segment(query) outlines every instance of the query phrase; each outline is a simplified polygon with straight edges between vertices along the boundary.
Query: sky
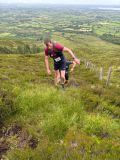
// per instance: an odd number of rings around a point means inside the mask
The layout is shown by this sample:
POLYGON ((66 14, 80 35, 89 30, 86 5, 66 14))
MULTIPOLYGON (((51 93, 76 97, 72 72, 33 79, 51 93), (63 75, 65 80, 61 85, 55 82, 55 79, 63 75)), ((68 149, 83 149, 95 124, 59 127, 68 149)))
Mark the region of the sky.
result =
POLYGON ((112 4, 116 5, 120 5, 120 0, 0 0, 0 3, 44 3, 59 4, 96 4, 100 5, 98 4, 108 5, 112 5, 112 4))

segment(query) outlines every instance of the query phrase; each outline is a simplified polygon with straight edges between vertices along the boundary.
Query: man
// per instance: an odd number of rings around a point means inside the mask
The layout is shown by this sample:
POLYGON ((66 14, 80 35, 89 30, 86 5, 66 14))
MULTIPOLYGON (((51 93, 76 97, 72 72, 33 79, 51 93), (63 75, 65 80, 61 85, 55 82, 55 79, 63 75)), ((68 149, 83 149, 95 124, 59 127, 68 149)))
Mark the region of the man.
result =
POLYGON ((60 44, 49 39, 45 39, 44 42, 45 46, 46 44, 45 53, 45 63, 46 69, 48 74, 51 75, 51 71, 49 65, 49 57, 53 58, 54 62, 55 78, 55 85, 57 85, 61 80, 61 84, 64 85, 65 81, 65 75, 66 63, 66 59, 63 53, 64 52, 68 52, 76 63, 79 64, 80 64, 79 58, 78 60, 73 53, 69 48, 65 47, 60 44))

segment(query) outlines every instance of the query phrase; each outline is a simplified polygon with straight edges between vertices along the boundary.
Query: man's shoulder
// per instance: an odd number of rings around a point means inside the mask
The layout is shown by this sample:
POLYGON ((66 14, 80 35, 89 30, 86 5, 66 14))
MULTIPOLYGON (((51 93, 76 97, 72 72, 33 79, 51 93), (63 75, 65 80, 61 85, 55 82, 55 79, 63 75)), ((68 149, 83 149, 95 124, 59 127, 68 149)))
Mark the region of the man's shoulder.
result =
POLYGON ((64 46, 61 44, 57 42, 55 44, 54 42, 54 47, 59 50, 63 50, 64 46))

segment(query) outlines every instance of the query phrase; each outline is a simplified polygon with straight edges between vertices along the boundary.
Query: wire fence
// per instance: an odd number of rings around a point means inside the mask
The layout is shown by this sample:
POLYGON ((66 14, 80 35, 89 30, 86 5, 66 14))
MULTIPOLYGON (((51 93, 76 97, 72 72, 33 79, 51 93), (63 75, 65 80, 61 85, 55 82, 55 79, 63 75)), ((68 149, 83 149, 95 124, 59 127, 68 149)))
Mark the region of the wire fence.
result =
POLYGON ((106 84, 104 85, 109 86, 110 82, 113 69, 112 66, 109 67, 107 73, 106 77, 104 74, 105 74, 105 71, 103 67, 99 67, 95 64, 85 58, 80 58, 80 61, 84 63, 82 64, 84 64, 86 69, 91 69, 89 70, 95 72, 95 73, 100 81, 101 81, 105 80, 106 84), (104 78, 105 77, 107 78, 104 78))

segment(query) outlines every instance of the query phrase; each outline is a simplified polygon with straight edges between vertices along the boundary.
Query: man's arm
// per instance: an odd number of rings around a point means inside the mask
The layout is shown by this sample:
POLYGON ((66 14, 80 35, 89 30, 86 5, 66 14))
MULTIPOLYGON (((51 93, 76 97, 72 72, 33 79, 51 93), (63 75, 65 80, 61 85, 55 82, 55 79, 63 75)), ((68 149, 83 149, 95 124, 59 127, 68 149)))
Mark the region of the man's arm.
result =
POLYGON ((73 61, 72 67, 70 71, 70 72, 74 72, 73 71, 76 65, 76 63, 77 62, 73 61))
POLYGON ((77 64, 80 64, 80 60, 76 58, 73 52, 68 48, 64 47, 63 50, 64 51, 68 52, 72 57, 77 64))
POLYGON ((45 55, 45 63, 46 69, 48 74, 51 75, 51 73, 49 65, 49 60, 48 62, 49 57, 45 55))

